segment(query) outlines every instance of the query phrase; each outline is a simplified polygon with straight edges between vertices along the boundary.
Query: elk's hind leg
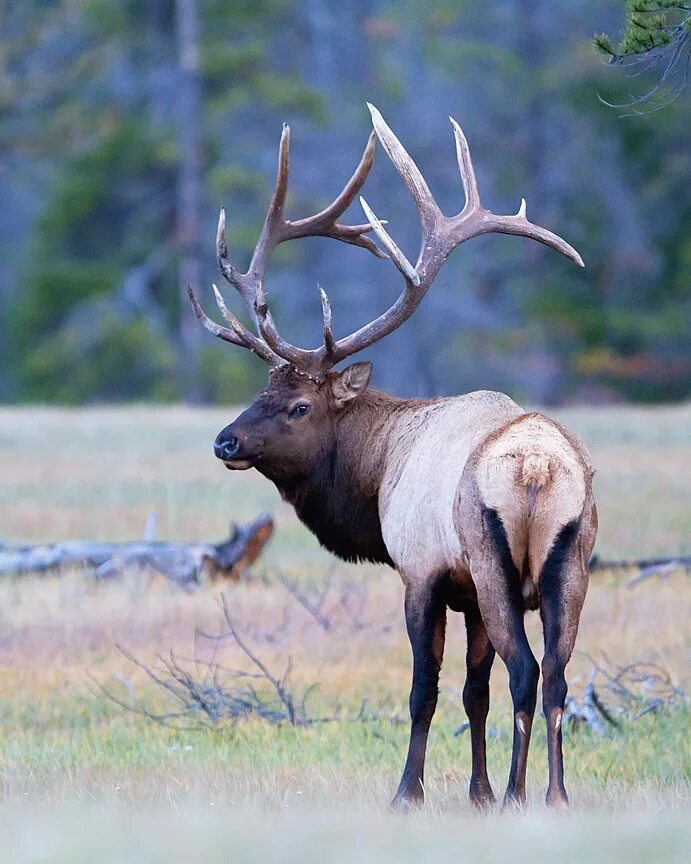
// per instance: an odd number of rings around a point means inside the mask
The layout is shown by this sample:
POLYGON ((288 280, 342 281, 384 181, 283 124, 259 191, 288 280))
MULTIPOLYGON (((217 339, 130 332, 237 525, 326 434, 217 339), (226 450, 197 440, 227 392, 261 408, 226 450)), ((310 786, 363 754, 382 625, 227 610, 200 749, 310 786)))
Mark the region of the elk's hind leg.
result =
POLYGON ((407 757, 400 784, 392 805, 396 810, 422 804, 424 798, 424 767, 427 739, 431 722, 437 703, 439 674, 443 659, 446 621, 446 605, 442 579, 409 582, 406 586, 405 605, 406 625, 413 653, 413 679, 409 702, 411 722, 411 732, 407 757))
POLYGON ((495 653, 480 614, 479 608, 475 606, 465 613, 467 636, 467 654, 466 659, 467 675, 463 693, 463 703, 470 725, 472 765, 469 794, 471 802, 479 807, 486 807, 494 803, 495 799, 487 773, 486 760, 486 720, 489 708, 490 693, 489 688, 490 675, 495 653))
POLYGON ((525 803, 525 783, 528 752, 537 695, 539 667, 530 647, 524 628, 524 599, 522 595, 520 575, 513 561, 503 524, 495 509, 483 508, 480 520, 483 527, 482 535, 474 537, 468 545, 472 578, 476 586, 480 611, 490 640, 507 667, 514 712, 513 745, 510 773, 503 804, 521 804, 525 803))
POLYGON ((573 650, 581 611, 587 590, 588 572, 578 543, 580 523, 572 522, 560 531, 541 570, 539 582, 540 600, 540 613, 543 623, 545 651, 542 663, 543 681, 543 709, 547 725, 549 780, 546 803, 551 806, 565 808, 569 805, 564 783, 561 724, 567 691, 565 669, 573 650))

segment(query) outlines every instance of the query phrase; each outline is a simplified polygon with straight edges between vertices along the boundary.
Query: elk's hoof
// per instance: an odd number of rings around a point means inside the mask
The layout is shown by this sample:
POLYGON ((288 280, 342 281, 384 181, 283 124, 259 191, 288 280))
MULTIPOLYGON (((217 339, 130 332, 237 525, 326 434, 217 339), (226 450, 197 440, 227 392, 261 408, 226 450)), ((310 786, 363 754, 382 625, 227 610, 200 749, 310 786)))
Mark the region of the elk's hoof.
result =
POLYGON ((489 784, 483 785, 479 784, 476 786, 471 783, 469 795, 470 802, 479 810, 486 810, 492 807, 496 804, 496 799, 489 784))
POLYGON ((525 795, 519 796, 513 793, 507 792, 504 797, 501 808, 503 812, 520 812, 524 810, 526 806, 526 799, 525 795))
POLYGON ((406 814, 420 809, 424 804, 424 794, 421 789, 414 792, 410 790, 400 791, 397 793, 390 806, 395 813, 406 814))
POLYGON ((555 790, 557 791, 548 790, 545 801, 546 805, 555 813, 567 813, 569 810, 569 801, 566 792, 562 790, 555 790))

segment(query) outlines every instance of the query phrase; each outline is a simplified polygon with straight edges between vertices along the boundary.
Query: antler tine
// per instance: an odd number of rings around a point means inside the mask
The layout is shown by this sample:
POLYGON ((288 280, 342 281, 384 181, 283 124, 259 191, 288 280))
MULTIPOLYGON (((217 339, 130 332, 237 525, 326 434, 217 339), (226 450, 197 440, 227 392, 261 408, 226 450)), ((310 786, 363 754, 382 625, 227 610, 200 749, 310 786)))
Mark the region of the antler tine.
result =
POLYGON ((208 317, 201 306, 191 285, 187 285, 187 292, 192 306, 197 318, 208 331, 220 338, 233 344, 245 347, 244 343, 236 333, 221 326, 208 317))
POLYGON ((556 234, 529 221, 526 217, 526 202, 523 197, 518 211, 515 215, 499 216, 488 212, 487 226, 480 233, 494 232, 528 237, 550 247, 576 263, 580 267, 586 266, 577 250, 556 234))
POLYGON ((244 326, 228 308, 216 284, 212 284, 217 305, 225 321, 229 324, 233 331, 239 338, 244 346, 260 356, 272 365, 277 365, 281 362, 281 358, 277 355, 260 339, 244 327, 244 326))
POLYGON ((272 222, 282 220, 288 187, 289 169, 290 129, 289 124, 283 123, 282 132, 279 147, 279 154, 277 175, 274 189, 266 218, 267 224, 272 222))
POLYGON ((284 122, 279 147, 279 153, 276 180, 260 237, 252 257, 247 273, 240 273, 228 262, 228 249, 225 234, 225 208, 221 208, 216 238, 217 261, 224 278, 238 291, 256 324, 256 298, 255 281, 263 279, 268 258, 276 245, 284 239, 285 228, 286 224, 283 215, 288 186, 289 168, 290 128, 284 122))
POLYGON ((369 224, 351 226, 341 225, 336 221, 345 211, 352 202, 364 184, 372 166, 377 139, 374 130, 370 135, 361 159, 353 174, 341 192, 330 205, 315 215, 298 220, 287 222, 287 232, 290 239, 315 235, 328 236, 341 241, 366 248, 376 256, 382 258, 386 257, 377 247, 372 240, 364 235, 373 229, 369 224))
POLYGON ((212 285, 218 302, 225 319, 230 324, 232 329, 225 328, 215 322, 207 316, 200 304, 192 286, 188 285, 187 290, 193 309, 198 319, 206 329, 214 335, 232 344, 246 348, 255 353, 273 367, 281 362, 280 358, 268 348, 266 344, 244 328, 242 324, 235 318, 225 306, 216 285, 212 285))
MULTIPOLYGON (((254 315, 257 305, 257 287, 263 280, 268 259, 275 246, 285 238, 286 223, 283 217, 284 208, 288 185, 290 136, 290 128, 284 122, 280 141, 277 174, 274 188, 260 237, 252 257, 249 268, 242 280, 251 299, 250 307, 254 315)), ((249 299, 242 290, 243 299, 249 299)))
POLYGON ((526 203, 523 197, 517 214, 506 216, 496 215, 482 206, 471 156, 466 137, 458 123, 453 118, 449 117, 454 133, 459 169, 466 198, 466 203, 460 214, 450 219, 444 217, 450 228, 449 235, 452 240, 449 252, 466 239, 486 233, 504 233, 528 237, 549 246, 572 260, 580 266, 584 266, 582 259, 578 252, 561 238, 552 232, 528 221, 526 217, 526 203))
POLYGON ((240 273, 228 262, 228 249, 225 232, 226 222, 225 207, 221 207, 219 215, 216 238, 217 263, 225 280, 238 291, 254 321, 254 292, 252 287, 248 282, 245 274, 240 273))
POLYGON ((305 370, 312 370, 319 360, 321 355, 320 349, 310 350, 298 348, 285 340, 278 331, 267 303, 261 281, 257 281, 255 308, 260 334, 272 352, 277 355, 283 360, 305 370))
MULTIPOLYGON (((266 239, 265 245, 260 242, 259 246, 265 246, 268 253, 277 245, 287 240, 313 236, 326 236, 366 248, 378 257, 385 257, 372 241, 363 235, 372 230, 369 224, 350 226, 338 224, 337 220, 352 202, 362 187, 372 166, 376 142, 375 133, 371 133, 360 161, 353 174, 337 197, 323 210, 311 216, 296 220, 285 220, 283 216, 288 183, 290 130, 284 123, 279 152, 279 164, 276 184, 265 222, 262 239, 266 239)), ((253 264, 262 264, 263 257, 257 257, 253 264)), ((258 268, 250 267, 252 271, 258 268)))
POLYGON ((461 128, 453 117, 449 117, 454 133, 458 164, 466 199, 463 211, 473 211, 481 208, 481 204, 477 182, 467 140, 461 128))
POLYGON ((381 220, 376 216, 367 203, 364 197, 360 197, 360 203, 370 224, 389 256, 406 280, 416 286, 420 284, 420 277, 416 270, 385 229, 381 220))
POLYGON ((387 153, 410 192, 416 204, 420 216, 424 235, 430 234, 442 218, 442 214, 423 176, 417 166, 383 118, 377 108, 371 104, 366 103, 370 111, 375 132, 387 153))
POLYGON ((328 357, 333 356, 335 349, 335 342, 333 334, 332 321, 332 310, 330 300, 328 296, 321 286, 318 286, 322 308, 323 323, 324 345, 328 357))
MULTIPOLYGON (((355 198, 367 179, 373 163, 377 138, 373 130, 369 136, 362 156, 354 172, 342 191, 330 205, 312 218, 316 221, 334 221, 342 215, 355 198)), ((297 221, 294 225, 301 224, 297 221)))
POLYGON ((226 221, 225 212, 225 208, 223 205, 220 209, 216 237, 216 248, 219 265, 224 274, 230 280, 234 274, 234 269, 227 260, 228 250, 225 234, 225 225, 226 221))
MULTIPOLYGON (((248 349, 262 358, 270 365, 274 366, 281 362, 279 357, 270 350, 266 344, 244 328, 240 322, 226 308, 224 316, 233 329, 224 328, 208 317, 202 308, 191 285, 187 285, 187 290, 193 309, 198 319, 206 329, 214 335, 230 343, 248 349)), ((220 293, 214 284, 214 290, 218 299, 220 293)))

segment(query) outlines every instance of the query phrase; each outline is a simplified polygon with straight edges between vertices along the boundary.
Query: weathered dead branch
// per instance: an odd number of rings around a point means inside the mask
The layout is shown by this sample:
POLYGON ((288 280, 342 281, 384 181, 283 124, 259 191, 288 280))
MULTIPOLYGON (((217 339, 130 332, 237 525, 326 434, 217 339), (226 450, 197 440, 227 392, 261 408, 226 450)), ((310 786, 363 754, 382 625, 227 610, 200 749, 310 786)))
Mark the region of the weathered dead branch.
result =
POLYGON ((317 685, 312 683, 298 696, 289 683, 293 666, 291 657, 280 675, 271 670, 240 631, 223 596, 220 603, 227 629, 216 635, 197 632, 198 636, 210 641, 213 647, 211 657, 206 660, 180 658, 171 651, 167 657, 158 656, 158 667, 154 668, 142 662, 123 647, 117 646, 126 658, 145 673, 148 678, 173 705, 172 709, 157 711, 137 703, 131 684, 127 681, 128 697, 126 701, 110 688, 95 680, 100 690, 118 706, 162 725, 180 730, 217 728, 225 724, 234 724, 246 719, 256 718, 274 725, 288 724, 302 726, 331 721, 336 717, 309 717, 306 701, 317 685), (217 662, 218 646, 231 638, 250 663, 250 670, 229 667, 217 662))
POLYGON ((42 545, 22 545, 0 544, 0 575, 46 574, 66 568, 93 569, 97 579, 116 578, 132 568, 160 574, 183 587, 191 587, 201 582, 203 577, 236 580, 257 558, 273 533, 273 519, 269 514, 264 514, 246 525, 231 525, 229 537, 217 544, 188 544, 145 540, 128 543, 101 543, 89 541, 72 541, 42 545))
POLYGON ((657 712, 682 702, 686 697, 684 691, 673 683, 668 672, 658 664, 647 662, 635 662, 611 672, 587 657, 594 665, 581 702, 571 698, 567 699, 565 718, 573 726, 584 724, 603 737, 611 737, 614 732, 622 729, 625 721, 634 722, 647 714, 657 712), (597 681, 600 693, 595 687, 597 681))

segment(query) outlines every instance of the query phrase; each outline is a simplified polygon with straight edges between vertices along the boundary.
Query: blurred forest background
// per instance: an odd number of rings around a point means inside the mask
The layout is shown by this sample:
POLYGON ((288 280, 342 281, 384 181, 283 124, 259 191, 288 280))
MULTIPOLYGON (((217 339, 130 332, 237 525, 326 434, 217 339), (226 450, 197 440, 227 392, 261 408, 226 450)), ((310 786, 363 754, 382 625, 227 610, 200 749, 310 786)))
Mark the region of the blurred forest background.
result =
MULTIPOLYGON (((454 255, 411 322, 371 350, 377 385, 402 395, 443 394, 481 388, 500 388, 529 403, 664 401, 687 397, 691 391, 690 315, 691 255, 691 109, 688 91, 663 110, 625 118, 597 98, 618 101, 634 88, 624 71, 605 65, 592 46, 595 30, 619 34, 625 25, 623 0, 496 0, 480 5, 470 0, 262 0, 5 0, 0 15, 0 401, 78 403, 127 400, 243 401, 265 380, 265 366, 249 353, 215 341, 197 324, 181 290, 190 281, 212 310, 211 281, 218 281, 213 243, 219 206, 227 206, 231 261, 244 268, 257 237, 273 181, 281 121, 292 123, 293 157, 288 217, 303 217, 333 198, 356 165, 370 129, 365 100, 375 102, 421 168, 444 210, 456 212, 463 205, 448 114, 459 120, 470 142, 484 203, 498 213, 513 213, 525 195, 529 218, 560 233, 583 254, 585 271, 536 244, 509 237, 480 237, 454 255)), ((350 331, 386 308, 401 289, 395 267, 335 241, 310 239, 278 248, 267 287, 280 328, 291 341, 311 346, 319 340, 321 315, 316 283, 324 285, 333 300, 337 336, 350 331)), ((398 176, 379 148, 366 198, 413 261, 420 241, 416 213, 398 176)), ((364 221, 356 202, 349 221, 364 221)))

